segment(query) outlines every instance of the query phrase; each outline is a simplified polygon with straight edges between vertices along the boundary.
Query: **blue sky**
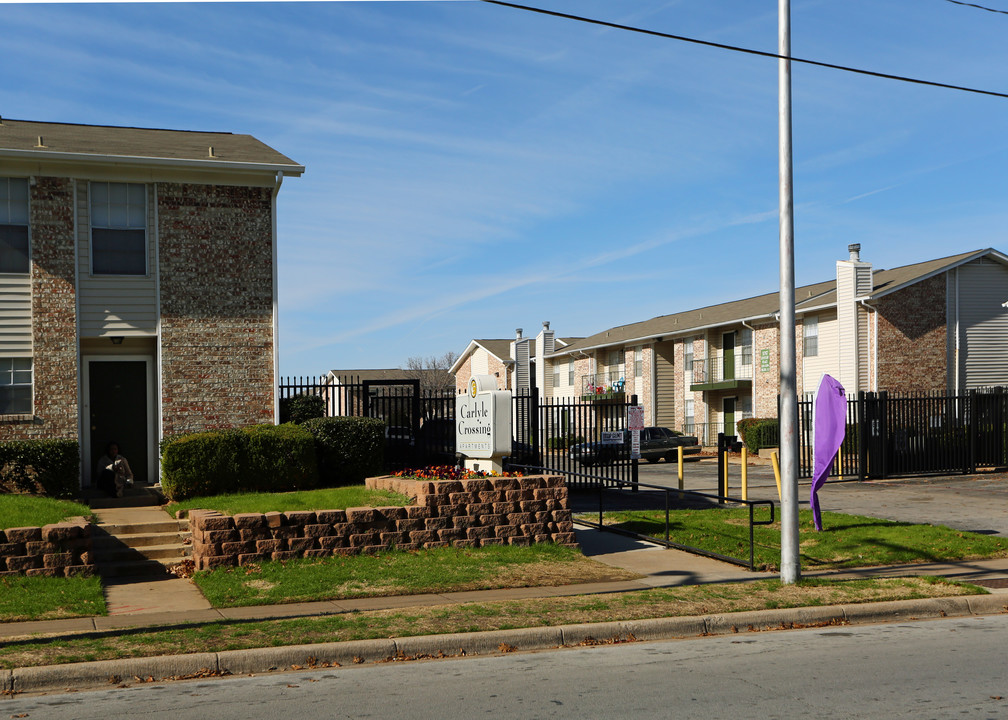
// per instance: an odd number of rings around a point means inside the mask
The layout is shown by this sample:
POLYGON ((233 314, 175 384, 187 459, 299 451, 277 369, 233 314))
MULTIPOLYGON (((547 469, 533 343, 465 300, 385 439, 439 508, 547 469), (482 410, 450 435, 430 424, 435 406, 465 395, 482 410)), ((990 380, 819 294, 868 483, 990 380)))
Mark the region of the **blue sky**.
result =
MULTIPOLYGON (((777 289, 777 61, 530 14, 475 1, 297 3, 0 5, 0 51, 8 61, 0 89, 0 115, 20 119, 250 133, 307 167, 304 177, 285 180, 279 202, 281 374, 316 374, 331 368, 400 367, 412 356, 461 351, 472 337, 512 337, 516 326, 534 334, 546 319, 560 335, 586 335, 619 324, 777 289)), ((862 243, 862 257, 881 269, 987 246, 1008 251, 1008 101, 795 65, 793 80, 797 283, 829 279, 850 242, 862 243)), ((793 56, 1005 92, 1008 88, 1008 17, 939 0, 792 0, 793 56)), ((774 52, 778 12, 772 0, 540 0, 539 7, 774 52)), ((1008 0, 987 0, 987 6, 1008 11, 1008 0)))

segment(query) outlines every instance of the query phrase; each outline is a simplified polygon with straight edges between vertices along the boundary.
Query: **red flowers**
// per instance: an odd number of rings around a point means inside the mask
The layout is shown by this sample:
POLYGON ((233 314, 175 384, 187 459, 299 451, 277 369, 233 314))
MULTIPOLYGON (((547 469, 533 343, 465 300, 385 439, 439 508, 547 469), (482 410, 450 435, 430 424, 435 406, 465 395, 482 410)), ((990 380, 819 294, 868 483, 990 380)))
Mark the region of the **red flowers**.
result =
POLYGON ((393 477, 413 478, 427 480, 452 480, 477 479, 491 477, 523 477, 523 472, 507 472, 501 473, 469 470, 454 466, 441 465, 443 466, 429 466, 418 469, 406 469, 393 473, 393 477))

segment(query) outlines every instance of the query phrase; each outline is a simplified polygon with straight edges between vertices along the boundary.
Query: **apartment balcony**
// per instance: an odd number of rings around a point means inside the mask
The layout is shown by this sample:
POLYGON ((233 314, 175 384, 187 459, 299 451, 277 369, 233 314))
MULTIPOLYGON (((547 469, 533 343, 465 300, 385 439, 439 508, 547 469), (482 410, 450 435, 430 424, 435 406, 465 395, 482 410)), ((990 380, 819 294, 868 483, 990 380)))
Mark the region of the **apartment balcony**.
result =
POLYGON ((581 400, 600 403, 624 403, 626 398, 625 389, 625 380, 622 374, 614 371, 592 374, 582 377, 582 387, 581 400))
POLYGON ((725 357, 715 357, 693 360, 690 391, 705 391, 728 390, 740 388, 751 388, 753 375, 752 354, 738 354, 725 357))

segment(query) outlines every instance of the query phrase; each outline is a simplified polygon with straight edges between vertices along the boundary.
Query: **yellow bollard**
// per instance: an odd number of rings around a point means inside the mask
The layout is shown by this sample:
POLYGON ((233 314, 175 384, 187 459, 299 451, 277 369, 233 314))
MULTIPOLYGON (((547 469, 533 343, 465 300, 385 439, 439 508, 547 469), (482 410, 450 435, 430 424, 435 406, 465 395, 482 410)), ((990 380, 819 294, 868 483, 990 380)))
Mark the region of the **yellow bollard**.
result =
POLYGON ((741 452, 741 461, 742 465, 741 470, 741 485, 742 501, 748 501, 747 484, 747 447, 743 444, 741 452))
POLYGON ((774 473, 778 492, 779 499, 782 503, 781 482, 778 452, 774 451, 771 456, 774 473))
POLYGON ((724 451, 724 497, 730 497, 729 488, 729 455, 728 451, 724 451))
POLYGON ((678 448, 678 477, 679 499, 683 499, 684 481, 684 447, 680 445, 678 448))

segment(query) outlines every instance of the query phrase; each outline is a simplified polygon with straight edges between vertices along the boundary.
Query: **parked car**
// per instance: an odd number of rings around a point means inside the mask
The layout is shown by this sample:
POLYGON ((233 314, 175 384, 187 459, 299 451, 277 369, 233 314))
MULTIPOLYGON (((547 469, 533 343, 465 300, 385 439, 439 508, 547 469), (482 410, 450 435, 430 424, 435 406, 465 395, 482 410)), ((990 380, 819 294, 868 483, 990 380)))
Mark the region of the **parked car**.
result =
MULTIPOLYGON (((641 432, 641 458, 651 462, 656 462, 663 458, 673 462, 678 456, 678 448, 682 445, 685 454, 697 454, 702 450, 696 438, 668 428, 654 426, 644 428, 641 432)), ((631 452, 631 440, 629 431, 624 430, 622 442, 611 444, 594 441, 574 445, 569 452, 574 460, 585 466, 611 464, 618 461, 629 460, 631 452)))

